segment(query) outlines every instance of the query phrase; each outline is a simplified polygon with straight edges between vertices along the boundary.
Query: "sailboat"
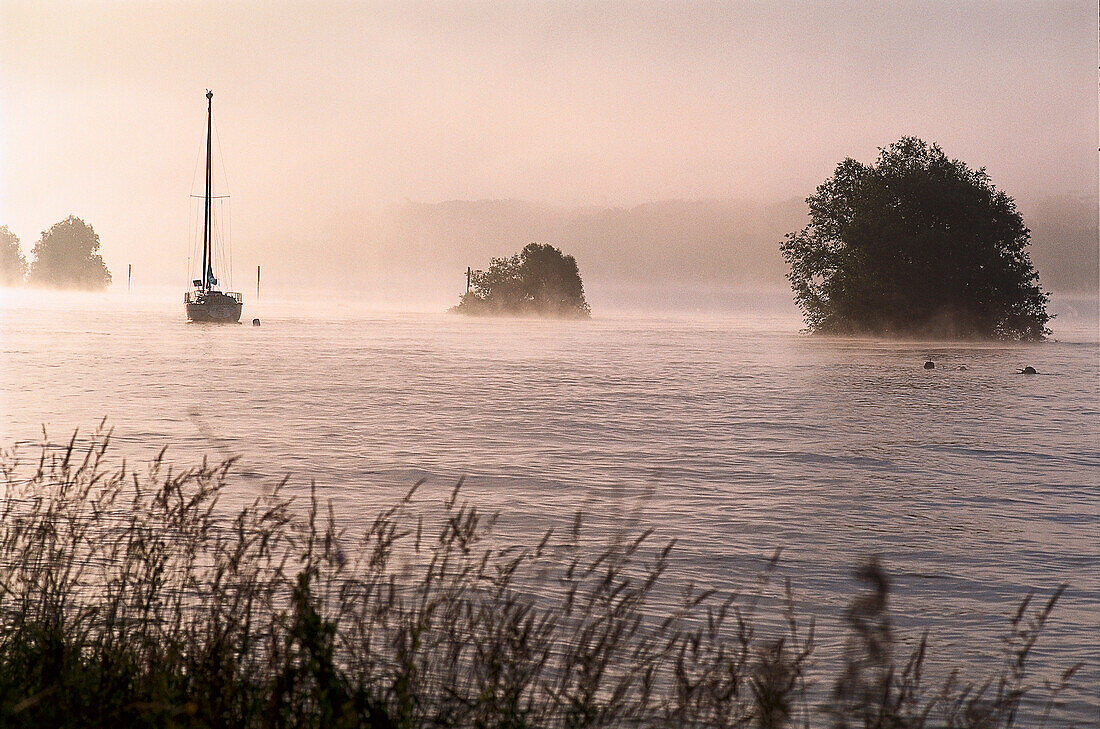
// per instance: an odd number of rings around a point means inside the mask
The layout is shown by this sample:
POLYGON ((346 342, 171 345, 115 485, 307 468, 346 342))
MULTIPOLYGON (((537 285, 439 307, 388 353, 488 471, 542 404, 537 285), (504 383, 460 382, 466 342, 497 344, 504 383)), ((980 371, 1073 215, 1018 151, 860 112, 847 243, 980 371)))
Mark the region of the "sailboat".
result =
POLYGON ((201 277, 192 281, 193 290, 185 293, 184 300, 188 320, 198 322, 238 323, 240 319, 243 303, 241 294, 236 292, 223 292, 217 289, 218 280, 214 273, 214 259, 212 203, 212 91, 207 90, 206 96, 208 103, 208 117, 206 141, 206 175, 205 182, 202 269, 201 277))

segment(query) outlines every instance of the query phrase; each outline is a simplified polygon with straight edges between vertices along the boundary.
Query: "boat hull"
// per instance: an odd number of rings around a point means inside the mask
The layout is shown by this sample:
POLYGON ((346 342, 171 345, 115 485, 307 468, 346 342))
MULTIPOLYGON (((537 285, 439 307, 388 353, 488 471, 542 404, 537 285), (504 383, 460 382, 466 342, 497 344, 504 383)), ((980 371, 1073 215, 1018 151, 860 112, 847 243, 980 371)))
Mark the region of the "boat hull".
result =
POLYGON ((204 302, 188 302, 186 306, 187 316, 189 320, 197 322, 224 323, 239 323, 242 310, 242 302, 230 301, 204 302))

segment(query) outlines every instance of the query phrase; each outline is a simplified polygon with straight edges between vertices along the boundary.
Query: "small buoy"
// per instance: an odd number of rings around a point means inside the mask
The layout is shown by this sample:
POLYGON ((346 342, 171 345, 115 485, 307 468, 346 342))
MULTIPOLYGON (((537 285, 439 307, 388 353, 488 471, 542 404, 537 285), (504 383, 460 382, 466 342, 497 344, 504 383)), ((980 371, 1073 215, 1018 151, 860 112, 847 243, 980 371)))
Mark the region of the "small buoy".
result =
POLYGON ((255 327, 259 327, 261 325, 260 320, 259 318, 254 318, 252 321, 252 325, 255 327))
POLYGON ((1020 374, 1025 374, 1029 375, 1034 374, 1038 374, 1037 370, 1031 366, 1027 366, 1021 370, 1020 369, 1020 374))
POLYGON ((968 371, 968 369, 969 369, 967 365, 959 365, 957 368, 958 371, 968 371))
POLYGON ((930 370, 935 369, 935 365, 933 361, 930 360, 925 362, 923 366, 925 370, 930 370))

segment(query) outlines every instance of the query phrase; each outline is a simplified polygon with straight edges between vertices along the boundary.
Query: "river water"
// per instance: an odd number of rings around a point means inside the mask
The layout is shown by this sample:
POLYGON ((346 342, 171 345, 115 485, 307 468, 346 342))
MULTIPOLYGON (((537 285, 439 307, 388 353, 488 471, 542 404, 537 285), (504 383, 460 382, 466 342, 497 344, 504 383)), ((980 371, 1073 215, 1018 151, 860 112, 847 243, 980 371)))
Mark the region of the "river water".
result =
POLYGON ((1045 595, 1062 583, 1070 585, 1039 645, 1038 661, 1061 667, 1085 661, 1063 715, 1089 724, 1100 713, 1100 443, 1097 436, 1100 376, 1094 300, 1064 306, 1053 342, 1036 345, 892 342, 807 337, 789 312, 744 311, 721 315, 606 315, 587 322, 472 320, 441 313, 375 313, 352 306, 246 302, 245 318, 262 317, 262 327, 186 324, 181 303, 167 300, 3 292, 0 326, 0 443, 30 453, 45 429, 55 441, 108 419, 117 456, 140 461, 166 445, 175 463, 233 454, 241 458, 234 496, 246 501, 286 473, 293 491, 313 480, 342 520, 355 524, 427 477, 427 500, 466 476, 465 496, 487 511, 503 511, 502 536, 520 544, 582 512, 597 528, 626 524, 678 540, 670 582, 728 589, 743 587, 777 548, 801 610, 817 618, 822 655, 841 650, 840 616, 854 589, 852 568, 876 554, 893 576, 895 622, 908 637, 928 629, 935 653, 976 679, 998 650, 1014 608, 1030 590, 1045 595), (1030 364, 1040 375, 1016 374, 1030 364))

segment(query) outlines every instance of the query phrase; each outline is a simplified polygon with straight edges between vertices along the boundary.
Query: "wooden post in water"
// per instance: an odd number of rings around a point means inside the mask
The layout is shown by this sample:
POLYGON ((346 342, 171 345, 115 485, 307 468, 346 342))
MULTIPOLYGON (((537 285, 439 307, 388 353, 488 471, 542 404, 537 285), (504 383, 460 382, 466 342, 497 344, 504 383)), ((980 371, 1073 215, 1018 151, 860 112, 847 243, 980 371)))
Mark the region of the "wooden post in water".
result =
POLYGON ((130 291, 131 286, 132 264, 128 264, 127 290, 130 291))
POLYGON ((258 264, 257 268, 256 287, 256 298, 259 299, 260 287, 260 267, 258 264))

